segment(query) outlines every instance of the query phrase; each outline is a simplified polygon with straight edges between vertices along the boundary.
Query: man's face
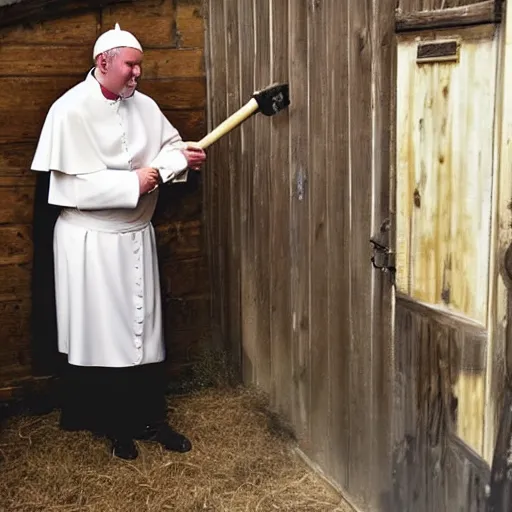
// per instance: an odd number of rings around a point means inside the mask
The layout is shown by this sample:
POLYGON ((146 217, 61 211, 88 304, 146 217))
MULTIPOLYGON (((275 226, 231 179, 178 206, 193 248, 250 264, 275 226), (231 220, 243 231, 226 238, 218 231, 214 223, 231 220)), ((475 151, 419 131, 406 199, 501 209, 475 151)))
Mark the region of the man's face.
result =
POLYGON ((113 92, 125 98, 132 95, 137 86, 137 82, 142 72, 142 65, 143 53, 136 49, 123 47, 119 49, 119 52, 107 66, 107 71, 106 76, 108 83, 108 88, 113 92))

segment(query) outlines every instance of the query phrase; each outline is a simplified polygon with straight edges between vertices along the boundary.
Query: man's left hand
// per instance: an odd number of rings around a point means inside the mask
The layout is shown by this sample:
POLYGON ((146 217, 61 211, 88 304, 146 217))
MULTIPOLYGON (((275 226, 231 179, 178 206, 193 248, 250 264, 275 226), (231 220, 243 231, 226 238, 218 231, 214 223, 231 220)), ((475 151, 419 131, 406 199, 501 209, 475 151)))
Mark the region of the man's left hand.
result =
POLYGON ((194 142, 187 142, 187 147, 184 149, 182 151, 187 160, 188 166, 190 168, 197 171, 206 160, 206 154, 202 148, 200 148, 198 144, 194 142))

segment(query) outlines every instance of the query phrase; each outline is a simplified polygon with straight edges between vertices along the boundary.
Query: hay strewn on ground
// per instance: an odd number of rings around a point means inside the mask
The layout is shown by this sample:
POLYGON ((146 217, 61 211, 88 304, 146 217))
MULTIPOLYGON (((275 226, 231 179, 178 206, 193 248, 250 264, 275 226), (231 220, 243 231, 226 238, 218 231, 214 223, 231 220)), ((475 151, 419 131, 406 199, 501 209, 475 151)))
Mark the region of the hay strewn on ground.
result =
POLYGON ((193 450, 186 454, 169 453, 152 443, 138 443, 140 454, 137 460, 129 462, 111 458, 104 442, 84 433, 66 433, 58 429, 58 413, 37 417, 13 418, 4 425, 0 434, 0 510, 7 512, 87 511, 94 512, 192 511, 267 512, 281 511, 306 512, 347 512, 351 510, 344 502, 289 452, 294 442, 272 425, 261 397, 247 390, 238 389, 229 391, 208 390, 185 397, 172 398, 170 413, 173 426, 189 435, 193 443, 193 450))

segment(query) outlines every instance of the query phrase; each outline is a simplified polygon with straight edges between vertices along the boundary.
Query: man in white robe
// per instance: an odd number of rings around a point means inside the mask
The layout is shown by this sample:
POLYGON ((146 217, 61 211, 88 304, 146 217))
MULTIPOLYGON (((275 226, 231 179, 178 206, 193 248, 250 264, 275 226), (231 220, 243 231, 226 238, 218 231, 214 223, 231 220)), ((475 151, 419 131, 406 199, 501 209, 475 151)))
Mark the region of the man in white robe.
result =
POLYGON ((186 181, 188 169, 198 170, 205 159, 205 154, 196 144, 183 142, 178 132, 169 122, 152 99, 136 90, 144 52, 136 38, 117 26, 98 38, 93 51, 95 66, 83 81, 68 91, 51 106, 44 124, 31 168, 35 171, 50 173, 48 203, 61 208, 54 230, 53 246, 58 349, 68 360, 62 377, 65 394, 62 405, 61 426, 69 430, 88 429, 111 440, 114 455, 128 459, 136 458, 137 452, 133 439, 154 439, 169 449, 184 452, 191 448, 190 441, 170 428, 166 421, 165 390, 163 363, 165 356, 158 265, 154 230, 151 222, 158 196, 158 187, 170 181, 186 181))

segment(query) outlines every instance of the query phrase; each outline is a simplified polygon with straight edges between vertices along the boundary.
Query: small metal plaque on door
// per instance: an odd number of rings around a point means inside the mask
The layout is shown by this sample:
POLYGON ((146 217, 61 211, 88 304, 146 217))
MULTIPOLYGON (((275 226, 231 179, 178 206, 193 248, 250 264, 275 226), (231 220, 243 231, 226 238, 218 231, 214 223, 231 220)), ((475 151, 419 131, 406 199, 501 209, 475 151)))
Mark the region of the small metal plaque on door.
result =
POLYGON ((419 63, 444 62, 458 62, 459 58, 459 42, 452 40, 450 41, 440 41, 419 43, 417 49, 417 57, 416 62, 419 63))

